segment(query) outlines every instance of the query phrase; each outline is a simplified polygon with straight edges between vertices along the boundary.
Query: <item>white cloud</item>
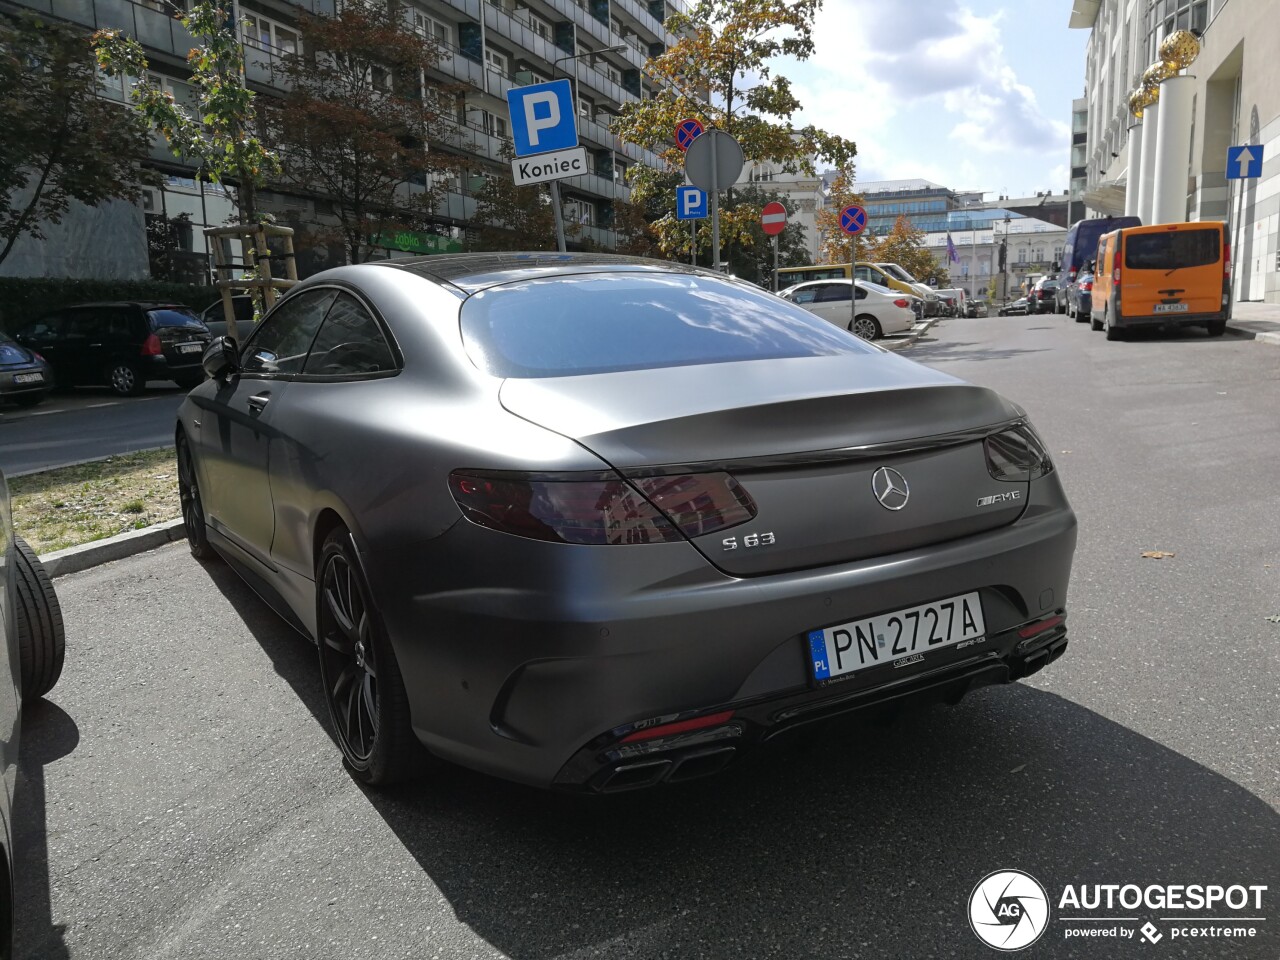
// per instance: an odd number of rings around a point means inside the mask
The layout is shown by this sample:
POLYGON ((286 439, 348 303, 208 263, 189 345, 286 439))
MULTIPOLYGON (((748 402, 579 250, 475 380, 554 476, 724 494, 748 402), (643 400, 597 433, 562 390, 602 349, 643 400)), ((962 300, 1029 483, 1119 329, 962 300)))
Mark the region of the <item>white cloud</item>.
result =
POLYGON ((979 17, 961 0, 913 0, 909 3, 880 0, 826 0, 815 25, 816 52, 810 60, 785 67, 805 108, 798 122, 811 122, 857 141, 859 180, 923 177, 957 188, 984 188, 992 178, 1027 177, 1034 183, 1049 175, 1044 160, 1064 156, 1069 147, 1068 125, 1045 114, 1032 87, 1017 75, 1006 54, 1004 34, 1011 27, 1002 13, 979 17), (964 146, 960 153, 947 140, 964 146))

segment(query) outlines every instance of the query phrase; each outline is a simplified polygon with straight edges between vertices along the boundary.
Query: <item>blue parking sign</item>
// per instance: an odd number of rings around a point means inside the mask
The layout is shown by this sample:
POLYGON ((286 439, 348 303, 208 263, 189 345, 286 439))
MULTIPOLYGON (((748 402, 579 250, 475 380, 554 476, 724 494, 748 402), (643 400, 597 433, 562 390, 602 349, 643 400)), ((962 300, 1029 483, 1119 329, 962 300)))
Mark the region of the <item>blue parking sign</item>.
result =
POLYGON ((678 220, 702 219, 708 217, 708 198, 706 192, 694 186, 684 185, 677 187, 676 200, 676 216, 678 220))
POLYGON ((570 80, 563 79, 554 81, 509 89, 506 95, 509 108, 516 156, 521 157, 577 147, 578 141, 570 80))

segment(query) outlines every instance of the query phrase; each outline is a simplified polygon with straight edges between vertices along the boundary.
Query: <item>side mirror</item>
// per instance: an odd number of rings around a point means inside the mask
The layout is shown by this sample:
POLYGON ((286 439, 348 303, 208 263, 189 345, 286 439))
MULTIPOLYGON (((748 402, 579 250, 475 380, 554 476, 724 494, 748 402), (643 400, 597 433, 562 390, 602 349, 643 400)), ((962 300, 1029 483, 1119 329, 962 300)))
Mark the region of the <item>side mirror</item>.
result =
POLYGON ((223 336, 213 339, 206 348, 202 357, 202 366, 210 378, 217 380, 221 380, 239 372, 239 352, 235 341, 228 337, 223 336))

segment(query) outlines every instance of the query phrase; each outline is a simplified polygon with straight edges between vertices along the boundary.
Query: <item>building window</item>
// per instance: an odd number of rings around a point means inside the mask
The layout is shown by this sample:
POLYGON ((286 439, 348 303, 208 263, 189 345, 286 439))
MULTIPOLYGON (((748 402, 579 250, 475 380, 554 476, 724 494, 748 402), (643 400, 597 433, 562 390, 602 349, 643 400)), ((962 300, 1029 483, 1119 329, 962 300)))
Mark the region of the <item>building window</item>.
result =
POLYGON ((271 50, 286 54, 297 54, 301 49, 299 36, 296 30, 290 26, 253 12, 243 11, 242 28, 244 32, 243 43, 264 50, 271 50))
POLYGON ((414 25, 416 32, 447 47, 451 47, 451 29, 444 24, 421 12, 415 11, 414 16, 414 25))
POLYGON ((508 70, 509 62, 507 56, 492 49, 486 45, 484 55, 487 69, 495 73, 504 78, 509 78, 508 70))
POLYGON ((506 138, 508 135, 508 122, 506 118, 492 114, 486 111, 481 111, 481 123, 486 133, 493 137, 506 138))

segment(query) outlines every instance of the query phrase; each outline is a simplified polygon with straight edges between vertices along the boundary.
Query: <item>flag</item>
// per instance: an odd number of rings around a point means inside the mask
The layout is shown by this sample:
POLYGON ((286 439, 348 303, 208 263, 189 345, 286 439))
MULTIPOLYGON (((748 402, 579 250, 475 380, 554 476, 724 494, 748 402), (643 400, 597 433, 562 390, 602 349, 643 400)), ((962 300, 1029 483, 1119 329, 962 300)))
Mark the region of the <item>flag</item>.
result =
POLYGON ((948 262, 960 262, 956 248, 948 230, 947 235, 947 246, 948 262))

